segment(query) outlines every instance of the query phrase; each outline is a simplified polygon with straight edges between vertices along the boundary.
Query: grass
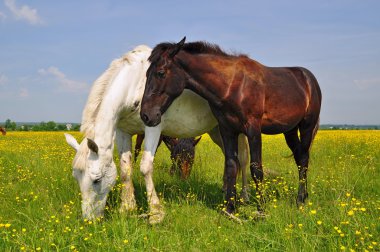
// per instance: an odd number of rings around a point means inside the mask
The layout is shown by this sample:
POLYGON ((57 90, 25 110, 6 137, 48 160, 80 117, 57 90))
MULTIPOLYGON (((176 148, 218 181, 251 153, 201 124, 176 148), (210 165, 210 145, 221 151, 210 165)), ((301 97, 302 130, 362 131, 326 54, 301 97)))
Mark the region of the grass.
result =
MULTIPOLYGON (((267 218, 260 220, 254 219, 255 203, 239 206, 238 216, 246 221, 241 225, 228 219, 218 212, 223 202, 222 186, 223 154, 206 136, 196 148, 196 158, 191 177, 185 181, 169 175, 170 161, 168 150, 162 144, 156 156, 154 177, 156 188, 165 207, 166 215, 164 222, 155 226, 148 225, 146 220, 136 217, 147 210, 144 180, 139 171, 138 163, 134 167, 134 181, 139 213, 125 216, 118 213, 120 185, 115 186, 108 201, 105 219, 98 221, 82 220, 81 215, 79 188, 71 173, 71 163, 75 153, 66 143, 62 132, 40 132, 32 133, 10 132, 4 137, 0 137, 0 251, 139 251, 143 250, 156 251, 365 251, 380 251, 380 131, 320 131, 313 145, 309 173, 309 199, 303 207, 298 209, 295 204, 298 182, 298 174, 293 160, 282 136, 264 136, 263 153, 264 169, 269 168, 280 173, 280 177, 267 177, 265 181, 266 208, 267 218)), ((81 137, 77 132, 76 136, 79 141, 81 137)))

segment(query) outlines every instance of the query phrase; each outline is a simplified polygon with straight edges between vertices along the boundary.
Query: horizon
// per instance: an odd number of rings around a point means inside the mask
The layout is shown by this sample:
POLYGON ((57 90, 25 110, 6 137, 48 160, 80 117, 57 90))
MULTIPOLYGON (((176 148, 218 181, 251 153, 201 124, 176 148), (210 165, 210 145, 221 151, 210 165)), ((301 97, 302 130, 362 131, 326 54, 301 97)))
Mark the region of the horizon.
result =
POLYGON ((168 0, 154 3, 116 1, 108 2, 103 1, 57 2, 14 0, 2 0, 0 4, 0 31, 2 35, 0 50, 0 123, 8 119, 17 122, 63 121, 68 122, 81 121, 82 113, 92 82, 105 71, 111 61, 142 43, 152 47, 161 42, 167 41, 178 42, 185 34, 189 42, 202 40, 217 44, 225 51, 243 53, 265 65, 272 66, 302 66, 308 68, 317 78, 322 90, 321 125, 380 125, 380 117, 375 108, 380 106, 380 46, 380 20, 378 16, 380 2, 374 0, 362 1, 346 0, 309 2, 299 1, 248 1, 222 2, 213 0, 206 3, 196 0, 189 4, 183 1, 168 0))

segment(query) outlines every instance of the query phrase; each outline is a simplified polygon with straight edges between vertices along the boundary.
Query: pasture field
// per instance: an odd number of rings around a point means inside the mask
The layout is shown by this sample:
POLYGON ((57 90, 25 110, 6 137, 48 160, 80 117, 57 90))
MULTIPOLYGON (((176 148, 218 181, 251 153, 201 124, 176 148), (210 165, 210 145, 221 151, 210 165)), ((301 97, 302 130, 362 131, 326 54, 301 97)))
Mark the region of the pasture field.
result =
MULTIPOLYGON (((185 181, 169 174, 170 164, 169 152, 163 144, 156 155, 154 177, 156 188, 165 207, 166 215, 163 223, 153 226, 148 225, 146 220, 137 217, 147 210, 144 179, 140 173, 138 163, 134 165, 134 182, 139 210, 127 216, 118 213, 120 185, 115 186, 108 200, 105 219, 92 221, 81 219, 79 187, 71 174, 71 163, 75 153, 66 143, 62 132, 10 132, 5 136, 0 136, 0 251, 372 251, 380 251, 380 131, 319 131, 312 147, 311 160, 308 173, 309 183, 309 199, 303 207, 297 208, 295 203, 298 181, 298 171, 282 136, 263 136, 263 155, 264 169, 269 168, 278 172, 278 176, 267 176, 265 182, 266 210, 267 218, 255 219, 255 202, 240 206, 237 216, 243 220, 243 225, 228 219, 219 212, 223 198, 222 188, 223 160, 222 152, 205 135, 196 148, 196 158, 191 177, 185 181)), ((73 133, 77 139, 81 140, 80 133, 73 133)))

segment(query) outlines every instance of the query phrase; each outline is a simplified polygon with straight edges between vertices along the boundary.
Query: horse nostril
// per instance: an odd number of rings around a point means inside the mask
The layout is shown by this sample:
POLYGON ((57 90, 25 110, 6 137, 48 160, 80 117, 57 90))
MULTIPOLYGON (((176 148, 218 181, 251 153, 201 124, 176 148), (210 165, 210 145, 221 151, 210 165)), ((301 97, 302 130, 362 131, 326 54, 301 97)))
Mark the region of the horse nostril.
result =
POLYGON ((144 122, 148 122, 149 119, 147 115, 145 114, 142 115, 142 119, 144 122))

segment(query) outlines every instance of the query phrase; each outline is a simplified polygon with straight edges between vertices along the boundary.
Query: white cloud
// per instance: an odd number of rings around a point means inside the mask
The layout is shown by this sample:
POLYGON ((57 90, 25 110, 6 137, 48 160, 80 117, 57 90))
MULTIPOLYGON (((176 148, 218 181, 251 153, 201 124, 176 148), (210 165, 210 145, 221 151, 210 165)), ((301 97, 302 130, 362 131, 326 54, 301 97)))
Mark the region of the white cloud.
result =
POLYGON ((33 25, 35 25, 42 24, 42 20, 39 16, 37 12, 37 9, 33 8, 30 7, 26 5, 22 5, 21 7, 17 6, 15 0, 4 0, 5 6, 9 9, 16 19, 20 20, 24 20, 33 25))
POLYGON ((19 97, 24 98, 29 97, 29 94, 28 89, 24 88, 21 88, 19 92, 19 97))
POLYGON ((43 76, 50 76, 52 77, 57 81, 59 86, 61 90, 69 92, 78 92, 87 91, 88 87, 87 83, 79 81, 68 79, 65 74, 60 71, 57 67, 52 66, 46 69, 40 69, 39 68, 38 73, 43 76))
POLYGON ((378 86, 380 86, 380 78, 374 78, 372 79, 366 79, 358 80, 354 80, 354 82, 359 89, 366 90, 373 87, 378 86))

